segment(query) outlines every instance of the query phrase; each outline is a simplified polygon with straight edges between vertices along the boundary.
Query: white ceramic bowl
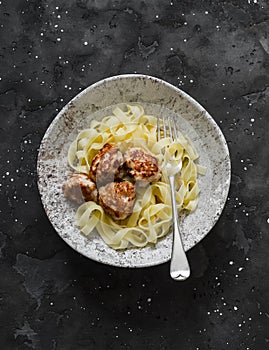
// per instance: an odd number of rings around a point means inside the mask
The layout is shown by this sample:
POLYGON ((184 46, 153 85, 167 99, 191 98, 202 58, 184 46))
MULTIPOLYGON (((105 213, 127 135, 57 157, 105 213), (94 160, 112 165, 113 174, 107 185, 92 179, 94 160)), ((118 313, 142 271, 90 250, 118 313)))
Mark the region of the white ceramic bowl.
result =
POLYGON ((88 258, 110 265, 126 267, 143 267, 156 265, 168 261, 171 256, 172 236, 171 232, 155 245, 139 249, 135 248, 122 251, 116 251, 107 246, 102 240, 97 232, 93 231, 88 237, 84 236, 75 225, 75 217, 76 207, 64 198, 61 188, 71 170, 67 163, 67 153, 69 146, 80 130, 86 128, 91 120, 103 117, 111 113, 113 106, 131 102, 138 102, 144 107, 146 114, 161 115, 175 115, 179 129, 192 140, 200 155, 199 164, 207 166, 207 172, 205 176, 199 176, 199 185, 201 189, 198 207, 196 211, 186 217, 181 224, 181 229, 185 250, 192 248, 211 230, 222 212, 228 194, 231 173, 229 152, 224 136, 214 120, 202 106, 183 91, 164 81, 147 75, 129 74, 111 77, 100 81, 90 86, 75 97, 60 111, 47 130, 41 143, 38 158, 38 185, 45 210, 53 226, 59 235, 74 249, 88 258))

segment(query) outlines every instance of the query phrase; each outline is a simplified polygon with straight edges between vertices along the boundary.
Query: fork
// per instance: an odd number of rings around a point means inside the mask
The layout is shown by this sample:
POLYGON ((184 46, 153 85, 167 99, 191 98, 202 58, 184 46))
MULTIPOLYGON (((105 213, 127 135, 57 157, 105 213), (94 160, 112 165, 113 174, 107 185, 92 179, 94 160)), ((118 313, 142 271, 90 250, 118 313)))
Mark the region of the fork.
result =
MULTIPOLYGON (((184 249, 179 227, 179 222, 177 209, 176 204, 175 180, 175 176, 181 171, 182 167, 182 161, 179 161, 173 158, 164 163, 165 170, 166 170, 170 185, 171 191, 172 214, 173 222, 173 239, 172 252, 170 266, 170 275, 173 279, 178 281, 182 281, 186 279, 190 276, 190 268, 184 249)), ((167 126, 163 116, 162 121, 163 136, 161 134, 160 118, 158 116, 157 123, 157 133, 158 141, 160 141, 162 137, 167 138, 165 137, 169 137, 171 142, 176 142, 178 137, 175 120, 169 115, 167 126)))

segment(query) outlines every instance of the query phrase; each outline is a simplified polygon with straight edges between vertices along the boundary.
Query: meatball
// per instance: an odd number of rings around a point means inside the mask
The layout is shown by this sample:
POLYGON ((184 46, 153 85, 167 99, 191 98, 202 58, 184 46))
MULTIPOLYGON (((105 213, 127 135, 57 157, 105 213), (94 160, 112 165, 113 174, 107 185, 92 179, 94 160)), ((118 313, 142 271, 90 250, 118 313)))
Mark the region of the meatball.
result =
POLYGON ((99 189, 99 202, 107 214, 108 213, 115 220, 123 220, 127 218, 132 212, 135 200, 135 185, 128 181, 124 181, 120 182, 112 182, 104 186, 99 189))
POLYGON ((126 152, 124 157, 125 163, 127 170, 128 175, 132 177, 136 181, 140 181, 151 182, 158 181, 161 177, 161 173, 158 166, 158 162, 157 158, 146 152, 141 148, 129 148, 126 152))
POLYGON ((111 182, 118 178, 121 178, 122 174, 121 168, 123 164, 123 157, 117 146, 107 143, 106 143, 101 150, 97 153, 92 162, 90 170, 89 175, 92 180, 97 183, 98 187, 106 183, 111 182))
POLYGON ((62 188, 63 190, 64 196, 73 201, 79 204, 83 203, 85 201, 97 201, 97 191, 95 183, 91 181, 91 179, 85 174, 77 174, 75 173, 70 175, 67 181, 63 186, 62 188))

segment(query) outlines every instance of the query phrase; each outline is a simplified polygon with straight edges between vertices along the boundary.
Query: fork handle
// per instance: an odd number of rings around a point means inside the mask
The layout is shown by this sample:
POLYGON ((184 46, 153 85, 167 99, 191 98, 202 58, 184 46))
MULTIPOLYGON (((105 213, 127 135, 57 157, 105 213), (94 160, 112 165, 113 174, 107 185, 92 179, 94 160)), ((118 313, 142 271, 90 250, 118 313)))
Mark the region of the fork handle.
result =
POLYGON ((173 218, 173 243, 171 260, 170 265, 170 275, 173 279, 178 281, 182 281, 186 279, 190 276, 190 268, 184 249, 180 232, 179 228, 179 224, 178 213, 176 206, 176 200, 175 185, 174 183, 175 177, 170 175, 169 179, 171 191, 172 214, 173 218))

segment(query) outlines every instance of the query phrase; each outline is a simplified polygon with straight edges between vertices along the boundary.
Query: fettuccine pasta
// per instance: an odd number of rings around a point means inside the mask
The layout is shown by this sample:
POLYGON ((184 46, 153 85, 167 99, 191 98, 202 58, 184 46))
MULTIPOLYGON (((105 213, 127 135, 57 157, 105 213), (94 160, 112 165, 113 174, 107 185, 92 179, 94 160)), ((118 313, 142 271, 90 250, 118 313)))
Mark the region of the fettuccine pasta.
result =
POLYGON ((123 249, 131 247, 143 247, 150 243, 156 244, 157 240, 168 233, 171 223, 172 213, 169 184, 164 170, 161 166, 165 154, 173 154, 178 160, 182 160, 182 170, 176 177, 176 196, 178 212, 184 210, 191 212, 196 208, 199 191, 197 180, 197 172, 204 173, 204 168, 195 164, 198 154, 188 138, 179 132, 177 142, 171 143, 169 138, 163 138, 158 142, 157 137, 157 117, 150 115, 146 115, 142 106, 138 104, 134 105, 127 105, 126 113, 118 107, 113 111, 113 115, 105 117, 100 121, 92 121, 89 128, 81 131, 69 148, 68 157, 69 164, 75 172, 89 174, 92 160, 100 149, 107 143, 116 144, 123 153, 129 147, 141 147, 147 152, 156 157, 161 168, 162 176, 158 182, 153 182, 136 194, 136 199, 132 213, 127 219, 115 222, 104 210, 100 205, 92 201, 85 202, 78 209, 76 215, 76 224, 87 237, 95 227, 103 239, 112 249, 123 249))

